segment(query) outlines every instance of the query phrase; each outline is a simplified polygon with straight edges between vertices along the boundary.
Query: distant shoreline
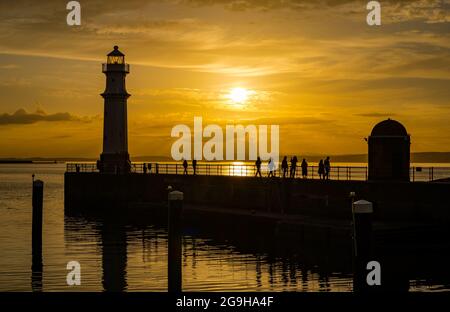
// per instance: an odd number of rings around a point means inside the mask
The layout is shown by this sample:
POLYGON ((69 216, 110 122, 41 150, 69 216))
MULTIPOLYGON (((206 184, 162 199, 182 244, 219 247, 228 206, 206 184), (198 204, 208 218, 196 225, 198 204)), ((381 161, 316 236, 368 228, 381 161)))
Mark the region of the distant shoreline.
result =
MULTIPOLYGON (((66 157, 47 158, 41 157, 19 158, 8 157, 10 158, 0 158, 0 164, 35 164, 75 162, 95 162, 98 158, 66 157)), ((411 163, 450 163, 450 152, 420 152, 418 153, 411 153, 411 163)), ((330 155, 331 160, 336 163, 367 163, 367 154, 349 154, 347 155, 330 155)), ((130 158, 134 162, 171 162, 174 160, 169 157, 161 156, 138 156, 130 158)), ((301 155, 299 152, 296 157, 301 158, 306 158, 308 162, 317 162, 329 155, 301 155)))
POLYGON ((45 160, 38 161, 30 160, 1 160, 0 158, 0 164, 46 164, 63 163, 67 161, 45 160))

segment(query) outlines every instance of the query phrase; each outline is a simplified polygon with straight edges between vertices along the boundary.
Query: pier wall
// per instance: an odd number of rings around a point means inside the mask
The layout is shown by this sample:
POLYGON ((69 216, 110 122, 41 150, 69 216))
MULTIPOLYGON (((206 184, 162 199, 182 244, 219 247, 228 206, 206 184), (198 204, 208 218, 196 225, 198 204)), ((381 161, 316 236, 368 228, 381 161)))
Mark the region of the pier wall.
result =
POLYGON ((218 176, 191 176, 147 174, 135 174, 121 175, 90 173, 65 173, 65 211, 94 211, 100 213, 117 212, 125 214, 128 212, 133 213, 133 207, 150 203, 164 205, 167 199, 167 186, 183 191, 186 204, 229 210, 243 210, 281 214, 317 217, 325 220, 330 219, 351 220, 351 203, 349 192, 356 192, 356 199, 365 199, 374 202, 374 218, 379 221, 442 223, 450 223, 450 183, 404 182, 330 181, 290 179, 218 176))

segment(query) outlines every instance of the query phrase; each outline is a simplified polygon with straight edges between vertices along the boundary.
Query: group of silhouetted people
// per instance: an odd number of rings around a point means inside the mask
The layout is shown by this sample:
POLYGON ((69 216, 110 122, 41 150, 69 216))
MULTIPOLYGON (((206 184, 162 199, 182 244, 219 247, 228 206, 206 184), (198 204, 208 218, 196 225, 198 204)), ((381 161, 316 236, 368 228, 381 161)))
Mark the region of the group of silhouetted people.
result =
POLYGON ((318 171, 319 177, 320 179, 324 179, 328 180, 330 177, 331 166, 330 161, 330 157, 328 157, 324 160, 320 160, 318 167, 318 171))
MULTIPOLYGON (((276 168, 275 169, 275 164, 272 158, 270 158, 268 164, 268 177, 275 177, 274 172, 276 168)), ((257 176, 262 177, 261 172, 261 166, 262 162, 259 156, 258 155, 256 162, 255 161, 256 171, 255 176, 257 176)))
MULTIPOLYGON (((284 156, 281 165, 282 173, 282 177, 286 179, 288 168, 289 170, 289 178, 295 178, 297 169, 298 158, 295 156, 291 157, 290 162, 290 168, 288 164, 287 157, 288 156, 284 156)), ((307 159, 303 159, 301 164, 302 174, 302 178, 307 178, 308 174, 308 164, 306 160, 307 159)), ((273 177, 274 175, 275 166, 272 158, 270 158, 268 165, 269 172, 268 177, 273 177)), ((255 176, 261 176, 261 166, 262 162, 259 156, 255 163, 256 168, 256 172, 255 176)))
MULTIPOLYGON (((285 155, 281 163, 282 177, 286 179, 288 170, 289 170, 289 178, 295 178, 297 169, 298 157, 294 156, 290 158, 290 167, 286 156, 285 155)), ((330 157, 328 157, 324 160, 320 160, 318 167, 318 173, 320 179, 330 179, 330 174, 331 168, 330 157)), ((306 179, 308 176, 308 163, 304 157, 300 166, 302 178, 306 179)), ((268 177, 273 177, 274 175, 275 166, 272 158, 270 158, 268 164, 268 177)), ((261 172, 261 166, 262 162, 259 156, 255 162, 256 170, 255 176, 262 177, 261 172)))
MULTIPOLYGON (((297 171, 297 165, 298 161, 297 156, 293 156, 290 161, 291 164, 289 172, 289 177, 294 179, 297 171)), ((286 178, 287 172, 289 168, 288 162, 287 160, 287 156, 284 156, 283 160, 281 163, 281 169, 283 173, 283 178, 286 178)), ((260 157, 257 157, 255 164, 256 170, 255 177, 262 177, 261 172, 261 166, 262 162, 260 157)), ((269 172, 268 177, 274 177, 275 163, 271 157, 267 166, 269 172)), ((301 165, 302 169, 302 177, 304 178, 308 177, 308 164, 304 158, 301 165)))
MULTIPOLYGON (((183 162, 183 169, 184 169, 183 173, 184 175, 188 175, 188 163, 186 159, 184 159, 183 162)), ((192 160, 193 174, 194 175, 196 175, 197 169, 197 161, 198 160, 194 159, 192 160)))
MULTIPOLYGON (((150 163, 146 164, 145 162, 143 165, 143 173, 146 174, 148 173, 146 172, 152 173, 152 164, 150 163)), ((158 173, 158 164, 155 164, 154 172, 157 173, 158 173)))
MULTIPOLYGON (((296 155, 290 158, 290 166, 288 162, 287 156, 284 156, 281 165, 282 174, 282 178, 286 178, 289 170, 289 178, 296 178, 298 159, 296 155)), ((324 179, 328 180, 330 177, 331 165, 329 156, 324 160, 320 160, 318 167, 318 174, 320 179, 324 179)), ((304 180, 308 177, 308 163, 304 157, 300 165, 301 171, 301 175, 304 180)), ((274 160, 271 157, 268 162, 268 177, 274 177, 276 168, 274 160)), ((262 177, 261 169, 262 161, 260 157, 258 156, 255 162, 256 172, 254 177, 262 177)), ((183 158, 183 174, 188 176, 188 169, 189 165, 187 160, 183 158)), ((193 175, 197 175, 197 160, 193 158, 192 163, 193 175)), ((147 169, 144 163, 144 173, 146 173, 147 169)), ((149 169, 151 170, 151 166, 149 169)))
MULTIPOLYGON (((296 156, 293 156, 290 160, 290 166, 289 177, 291 178, 295 178, 297 169, 297 166, 298 160, 296 156)), ((283 160, 282 161, 281 167, 283 175, 283 178, 286 178, 287 172, 289 168, 288 162, 287 160, 287 156, 284 156, 283 160)), ((308 172, 308 164, 304 158, 301 165, 302 171, 302 177, 306 179, 308 172)))

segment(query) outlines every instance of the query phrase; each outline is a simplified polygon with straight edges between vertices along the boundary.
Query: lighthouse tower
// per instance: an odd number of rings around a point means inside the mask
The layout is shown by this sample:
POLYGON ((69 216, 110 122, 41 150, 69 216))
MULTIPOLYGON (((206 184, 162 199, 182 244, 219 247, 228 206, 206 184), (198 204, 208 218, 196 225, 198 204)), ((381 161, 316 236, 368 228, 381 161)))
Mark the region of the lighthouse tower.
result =
POLYGON ((131 95, 127 93, 125 84, 126 76, 129 72, 129 65, 125 63, 125 55, 119 51, 118 46, 114 46, 114 50, 107 55, 107 63, 102 64, 102 70, 106 77, 106 89, 101 95, 104 99, 104 118, 103 141, 103 151, 97 164, 99 171, 109 173, 128 173, 131 168, 128 151, 127 126, 127 99, 131 95))

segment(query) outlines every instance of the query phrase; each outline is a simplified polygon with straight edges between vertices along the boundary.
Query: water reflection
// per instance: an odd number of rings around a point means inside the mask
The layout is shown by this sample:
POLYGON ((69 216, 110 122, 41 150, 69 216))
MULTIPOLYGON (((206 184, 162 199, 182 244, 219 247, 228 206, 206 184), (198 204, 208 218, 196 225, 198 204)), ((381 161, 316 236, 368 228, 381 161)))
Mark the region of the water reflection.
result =
MULTIPOLYGON (((252 227, 234 227, 222 219, 219 223, 209 222, 201 227, 192 222, 184 229, 182 261, 183 281, 183 290, 188 291, 352 291, 351 260, 351 249, 350 240, 337 238, 333 233, 316 233, 312 231, 305 231, 304 235, 287 237, 277 237, 269 230, 262 231, 252 227)), ((164 223, 156 220, 146 221, 126 221, 102 220, 79 216, 65 218, 65 239, 68 250, 77 250, 76 254, 87 259, 95 258, 96 252, 101 256, 100 267, 93 265, 83 268, 83 288, 95 290, 100 279, 102 291, 167 291, 167 231, 164 223), (98 248, 93 251, 83 251, 84 241, 96 240, 98 248), (95 274, 96 270, 102 272, 101 279, 95 274)), ((385 289, 397 291, 449 289, 450 276, 444 263, 448 263, 448 249, 437 248, 434 252, 427 250, 426 252, 414 250, 408 253, 398 247, 396 252, 391 251, 379 259, 383 266, 383 281, 386 285, 385 289)))
POLYGON ((105 291, 111 291, 115 292, 120 291, 125 291, 127 287, 126 266, 127 268, 127 237, 124 225, 111 220, 104 220, 102 223, 100 232, 102 252, 102 267, 103 271, 102 284, 105 291))
MULTIPOLYGON (((56 165, 0 165, 0 193, 2 213, 0 220, 0 245, 2 252, 0 259, 0 291, 101 291, 107 289, 134 291, 167 291, 167 233, 164 224, 151 218, 130 221, 113 218, 120 221, 118 232, 109 233, 102 219, 84 216, 64 216, 64 164, 56 165), (32 219, 30 205, 30 176, 34 172, 46 182, 43 234, 43 256, 30 258, 31 230, 28 220, 32 219), (66 264, 70 261, 78 261, 81 265, 81 285, 75 287, 66 285, 66 264), (119 242, 117 251, 114 245, 115 239, 119 242)), ((183 243, 183 290, 278 291, 284 290, 295 291, 352 291, 351 264, 351 247, 346 244, 348 237, 337 238, 335 234, 324 231, 305 230, 303 234, 282 236, 263 224, 259 227, 251 227, 246 221, 235 218, 222 219, 217 222, 206 222, 201 218, 186 228, 183 243)), ((394 242, 396 234, 390 234, 381 239, 383 244, 389 243, 391 247, 382 249, 380 261, 383 267, 383 277, 392 288, 414 291, 450 291, 450 259, 449 236, 448 232, 435 233, 428 237, 417 236, 409 241, 394 242), (448 242, 443 248, 438 242, 438 238, 448 242)))
MULTIPOLYGON (((285 290, 300 291, 309 290, 316 291, 320 290, 351 291, 350 267, 336 267, 332 268, 340 283, 324 287, 320 286, 318 273, 324 269, 318 265, 323 257, 320 253, 313 257, 313 261, 301 255, 301 249, 306 252, 304 248, 293 248, 290 241, 275 241, 269 236, 260 234, 252 235, 235 230, 225 231, 211 224, 216 229, 212 233, 208 227, 200 228, 196 226, 186 227, 182 242, 183 248, 182 259, 183 281, 183 290, 190 291, 227 291, 280 291, 285 290)), ((160 222, 120 222, 83 216, 65 218, 65 231, 66 249, 76 251, 83 258, 95 258, 94 253, 101 253, 101 268, 83 267, 83 286, 95 289, 97 275, 94 270, 101 270, 101 288, 106 291, 114 291, 167 290, 167 234, 165 225, 160 222), (82 253, 85 240, 96 239, 98 248, 94 251, 82 253)))
POLYGON ((31 288, 33 292, 42 292, 43 286, 43 267, 42 252, 38 252, 34 251, 32 254, 32 258, 31 277, 31 288))

